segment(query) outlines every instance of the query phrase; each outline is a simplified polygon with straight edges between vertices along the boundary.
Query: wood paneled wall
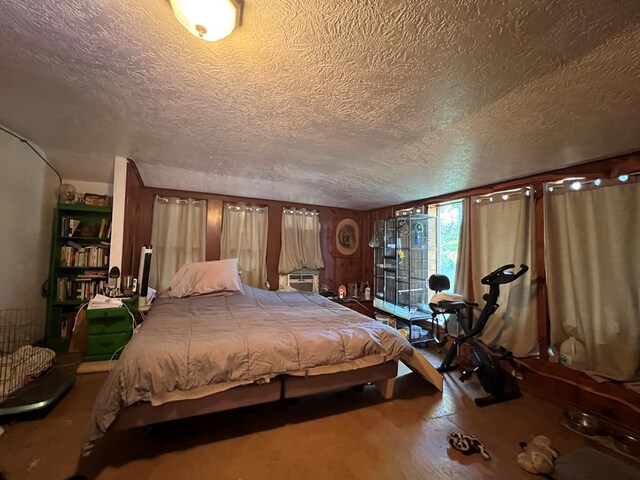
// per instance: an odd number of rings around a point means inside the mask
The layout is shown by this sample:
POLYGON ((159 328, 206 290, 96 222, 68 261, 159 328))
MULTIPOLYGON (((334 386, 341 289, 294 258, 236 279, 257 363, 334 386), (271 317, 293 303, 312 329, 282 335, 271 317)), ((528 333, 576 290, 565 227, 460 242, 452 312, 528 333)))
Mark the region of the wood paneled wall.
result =
POLYGON ((125 236, 123 256, 123 274, 137 274, 141 244, 151 244, 151 224, 155 195, 203 199, 207 201, 207 237, 206 260, 216 260, 220 258, 220 241, 222 226, 223 203, 244 203, 268 207, 267 276, 271 289, 278 289, 278 268, 280 249, 282 211, 284 207, 315 209, 320 213, 321 233, 321 247, 325 268, 320 271, 320 282, 335 291, 340 284, 362 281, 363 252, 370 237, 362 234, 362 223, 363 213, 358 211, 297 203, 187 191, 164 189, 145 186, 138 182, 137 170, 133 162, 129 161, 131 171, 128 172, 125 218, 125 236), (352 256, 344 257, 334 252, 331 243, 337 223, 344 218, 352 218, 361 225, 361 248, 352 256))
POLYGON ((207 260, 219 259, 223 202, 244 202, 269 207, 269 225, 267 258, 268 280, 274 290, 278 285, 277 269, 280 249, 280 220, 283 206, 313 208, 320 212, 321 232, 321 243, 325 268, 321 273, 321 281, 334 291, 340 283, 373 281, 373 251, 366 245, 373 233, 375 220, 391 217, 396 209, 435 203, 529 185, 533 186, 535 191, 537 285, 538 291, 538 326, 539 342, 542 359, 540 364, 553 370, 555 380, 532 372, 525 377, 525 384, 537 391, 551 393, 551 398, 597 414, 607 416, 617 423, 630 426, 640 425, 640 418, 637 410, 618 408, 617 397, 627 402, 631 393, 618 384, 608 384, 604 396, 585 386, 588 381, 575 377, 575 372, 546 362, 549 326, 544 261, 543 183, 576 175, 591 178, 614 178, 622 174, 640 171, 640 153, 635 153, 561 169, 486 186, 367 211, 361 211, 206 193, 159 189, 144 186, 133 161, 129 161, 127 180, 123 262, 123 274, 137 274, 140 246, 151 242, 151 221, 155 195, 200 198, 208 201, 207 230, 207 260), (335 227, 340 220, 349 217, 359 222, 361 235, 359 252, 350 257, 343 257, 333 254, 330 245, 335 227), (608 410, 602 408, 603 398, 607 398, 614 405, 608 410))
MULTIPOLYGON (((362 221, 368 230, 370 238, 375 220, 393 215, 396 209, 413 207, 437 203, 514 188, 529 186, 533 187, 535 203, 535 259, 537 270, 537 276, 535 280, 537 288, 538 335, 540 356, 544 359, 548 359, 549 335, 549 320, 544 262, 544 183, 559 180, 571 176, 580 176, 588 179, 601 178, 615 178, 621 175, 640 171, 640 153, 633 153, 608 159, 600 160, 530 176, 476 188, 435 197, 427 198, 383 208, 364 212, 362 221)), ((372 282, 373 278, 372 265, 372 252, 363 252, 363 264, 362 279, 372 282)))
MULTIPOLYGON (((530 371, 525 378, 525 385, 539 392, 546 392, 548 397, 604 417, 618 424, 632 426, 637 429, 640 424, 640 413, 625 406, 634 399, 640 405, 640 395, 629 391, 619 384, 609 382, 603 392, 598 392, 589 382, 586 375, 578 375, 573 371, 562 366, 548 362, 549 332, 550 328, 547 295, 547 286, 544 259, 544 183, 572 176, 580 176, 588 179, 603 178, 615 178, 621 175, 640 171, 640 152, 587 163, 540 174, 463 191, 414 201, 364 212, 362 222, 371 237, 375 220, 393 215, 396 209, 432 204, 478 195, 526 186, 533 186, 535 205, 535 258, 537 274, 535 280, 537 287, 538 339, 541 363, 531 362, 535 365, 542 365, 553 372, 554 378, 530 371), (604 405, 613 401, 616 406, 607 409, 604 405)), ((373 262, 371 248, 363 254, 363 279, 371 282, 373 278, 373 262)))
POLYGON ((121 275, 126 275, 131 274, 137 277, 140 251, 141 245, 145 243, 141 240, 138 226, 142 218, 142 196, 144 185, 135 163, 128 159, 127 168, 124 227, 123 234, 123 256, 121 264, 122 270, 121 275))

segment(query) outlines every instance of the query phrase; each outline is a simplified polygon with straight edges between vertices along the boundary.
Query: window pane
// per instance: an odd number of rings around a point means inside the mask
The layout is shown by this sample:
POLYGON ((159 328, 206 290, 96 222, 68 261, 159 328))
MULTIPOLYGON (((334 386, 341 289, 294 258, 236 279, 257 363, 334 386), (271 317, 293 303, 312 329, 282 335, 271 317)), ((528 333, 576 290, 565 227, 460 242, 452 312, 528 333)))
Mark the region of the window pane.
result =
POLYGON ((446 275, 450 280, 452 290, 455 283, 455 273, 457 258, 459 236, 462 217, 462 202, 458 201, 437 206, 440 222, 440 236, 438 244, 439 266, 439 273, 446 275))

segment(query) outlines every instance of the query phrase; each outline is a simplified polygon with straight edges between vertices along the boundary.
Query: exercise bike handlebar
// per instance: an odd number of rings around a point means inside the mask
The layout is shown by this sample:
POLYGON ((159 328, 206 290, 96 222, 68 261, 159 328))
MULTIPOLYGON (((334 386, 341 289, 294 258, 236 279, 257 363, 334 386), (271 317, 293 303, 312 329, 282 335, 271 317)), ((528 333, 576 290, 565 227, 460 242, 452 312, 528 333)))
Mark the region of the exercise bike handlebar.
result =
POLYGON ((485 285, 496 284, 505 284, 510 283, 514 281, 526 273, 529 269, 528 265, 522 264, 520 265, 520 269, 517 273, 506 271, 515 268, 515 264, 509 264, 501 267, 497 269, 481 279, 481 283, 485 285))

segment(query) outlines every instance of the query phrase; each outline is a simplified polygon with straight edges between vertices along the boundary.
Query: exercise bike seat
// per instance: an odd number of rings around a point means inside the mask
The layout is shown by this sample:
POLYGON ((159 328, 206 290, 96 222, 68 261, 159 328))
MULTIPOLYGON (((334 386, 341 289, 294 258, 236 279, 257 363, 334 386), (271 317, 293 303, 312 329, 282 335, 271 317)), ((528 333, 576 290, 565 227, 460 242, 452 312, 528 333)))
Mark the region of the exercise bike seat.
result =
POLYGON ((467 303, 463 301, 451 301, 443 300, 439 302, 438 301, 437 305, 445 310, 449 310, 458 312, 459 311, 464 309, 467 308, 467 303))
POLYGON ((451 294, 439 292, 431 298, 430 305, 435 305, 438 309, 443 310, 447 310, 456 312, 462 310, 468 306, 464 299, 462 295, 455 294, 451 294))

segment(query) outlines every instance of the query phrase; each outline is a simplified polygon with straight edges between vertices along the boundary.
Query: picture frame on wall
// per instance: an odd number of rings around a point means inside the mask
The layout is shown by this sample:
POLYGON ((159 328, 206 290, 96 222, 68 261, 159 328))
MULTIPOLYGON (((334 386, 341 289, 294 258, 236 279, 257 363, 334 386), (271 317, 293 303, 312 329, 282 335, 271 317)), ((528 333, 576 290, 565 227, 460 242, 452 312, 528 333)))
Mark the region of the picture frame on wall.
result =
POLYGON ((354 218, 342 218, 336 225, 334 229, 333 236, 331 244, 332 248, 332 253, 334 256, 347 257, 354 255, 359 251, 361 241, 360 234, 360 225, 354 218))

